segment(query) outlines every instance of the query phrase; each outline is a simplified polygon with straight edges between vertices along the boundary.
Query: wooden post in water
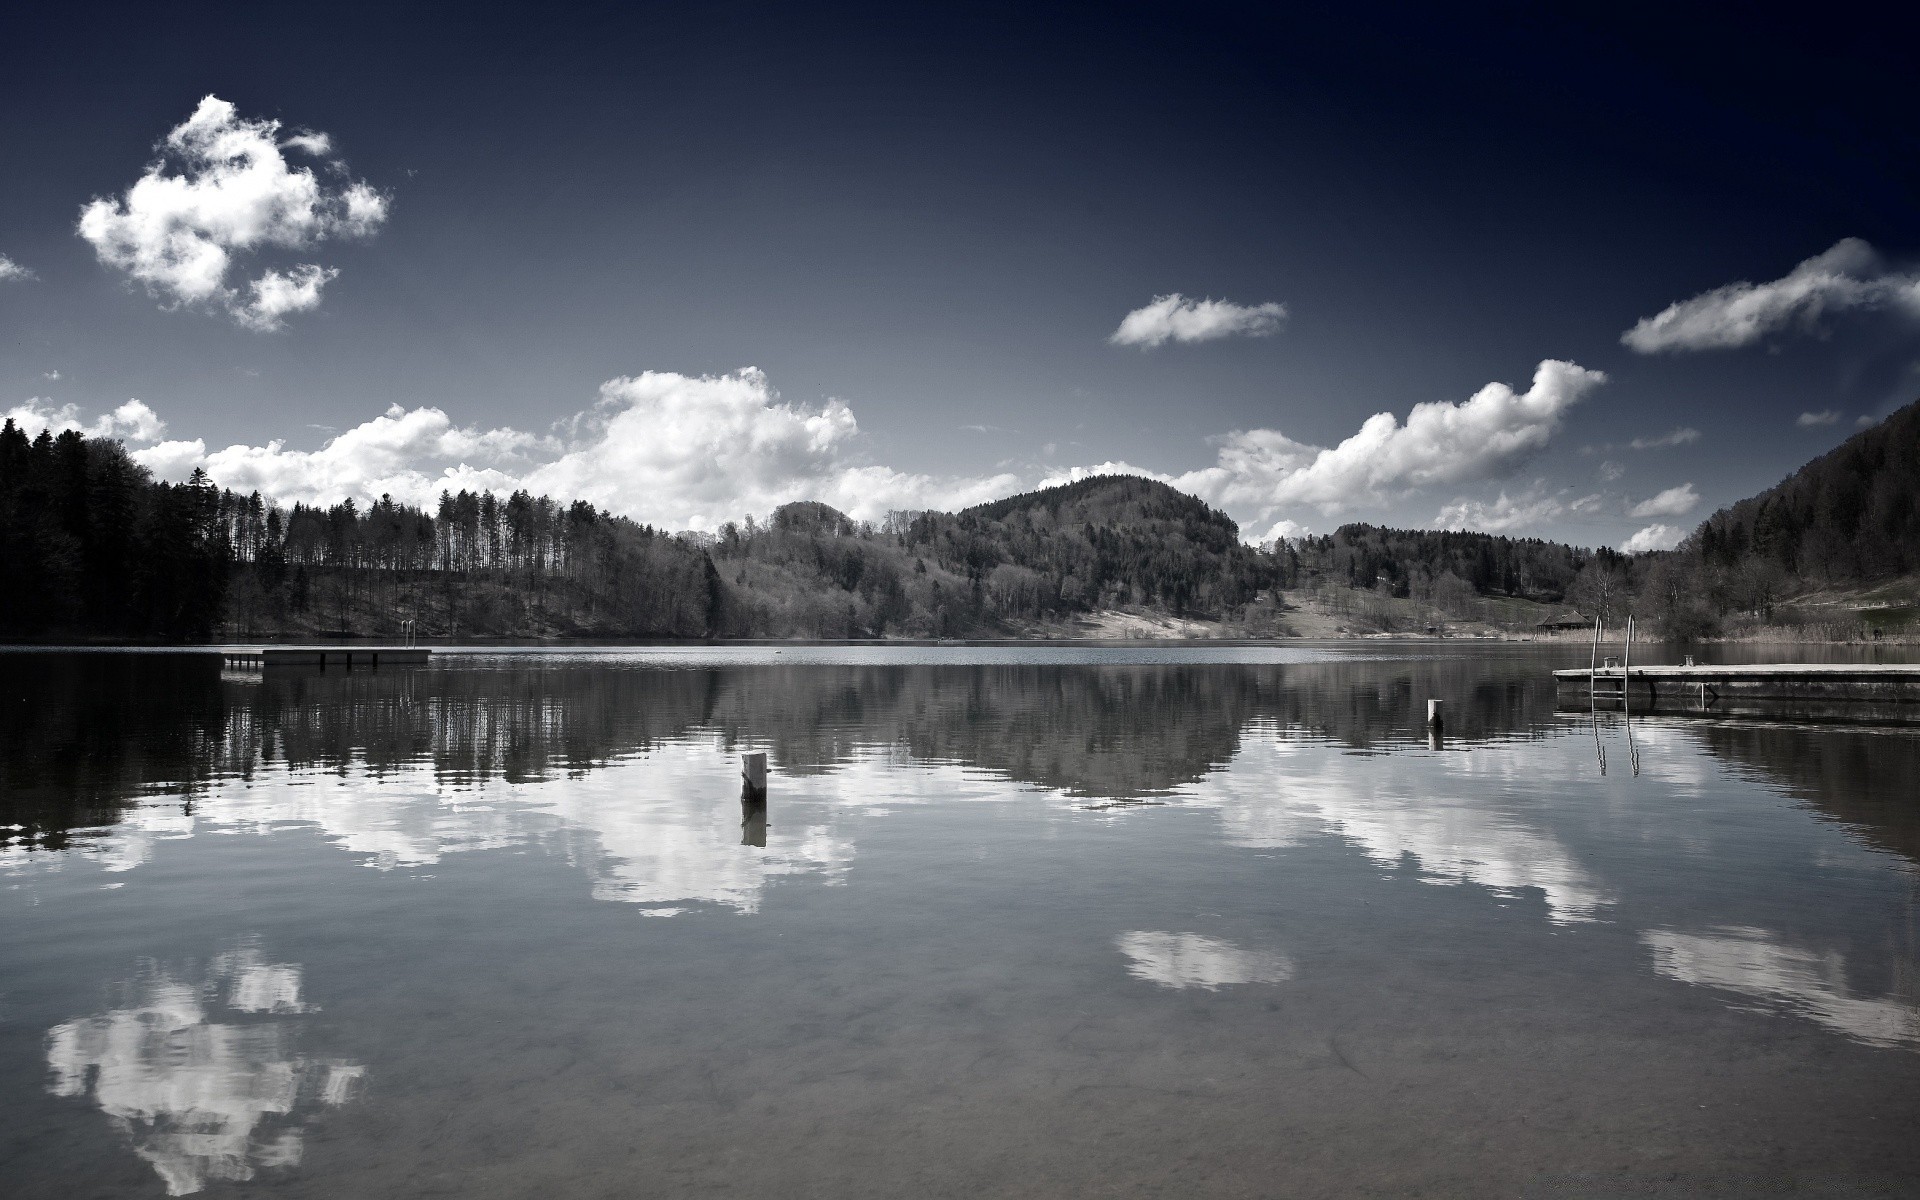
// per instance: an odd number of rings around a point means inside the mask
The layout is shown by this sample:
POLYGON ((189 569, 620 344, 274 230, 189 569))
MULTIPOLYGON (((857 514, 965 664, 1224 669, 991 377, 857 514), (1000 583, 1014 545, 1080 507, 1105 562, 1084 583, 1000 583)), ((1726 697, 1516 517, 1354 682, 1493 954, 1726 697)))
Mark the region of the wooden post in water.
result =
POLYGON ((1430 732, 1439 733, 1443 728, 1443 702, 1438 699, 1429 699, 1427 710, 1427 726, 1430 732))
POLYGON ((743 800, 765 801, 767 792, 767 755, 763 752, 743 754, 743 800))

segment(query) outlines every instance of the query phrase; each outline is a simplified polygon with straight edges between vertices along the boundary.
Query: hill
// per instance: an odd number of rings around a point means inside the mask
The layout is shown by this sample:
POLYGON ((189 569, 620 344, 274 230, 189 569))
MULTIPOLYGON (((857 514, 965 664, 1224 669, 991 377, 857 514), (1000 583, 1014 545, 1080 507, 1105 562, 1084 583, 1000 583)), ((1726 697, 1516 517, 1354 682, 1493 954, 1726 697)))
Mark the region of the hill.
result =
POLYGON ((1686 549, 1710 566, 1728 570, 1754 563, 1772 568, 1784 577, 1825 585, 1884 580, 1920 570, 1920 402, 1915 402, 1805 465, 1775 487, 1712 514, 1694 533, 1686 549))
POLYGON ((725 526, 710 549, 728 593, 724 632, 736 636, 1004 636, 1102 609, 1137 608, 1182 617, 1195 614, 1218 620, 1235 615, 1274 581, 1273 559, 1240 543, 1235 523, 1203 502, 1161 483, 1132 476, 1104 476, 1014 496, 956 513, 897 513, 875 528, 813 501, 782 506, 767 521, 725 526))
POLYGON ((432 513, 391 501, 283 508, 194 479, 183 486, 156 482, 114 442, 70 432, 28 440, 9 420, 0 431, 0 551, 15 585, 0 594, 0 639, 85 638, 183 640, 348 634, 391 638, 409 621, 422 636, 780 638, 1349 635, 1403 632, 1536 632, 1542 624, 1631 614, 1674 638, 1765 633, 1836 638, 1897 631, 1920 617, 1920 592, 1900 579, 1920 570, 1920 403, 1805 466, 1777 487, 1714 514, 1674 553, 1629 556, 1536 539, 1359 524, 1263 548, 1242 545, 1236 523, 1198 498, 1144 477, 1102 475, 953 512, 898 512, 868 524, 819 502, 796 502, 709 534, 670 534, 578 503, 524 494, 445 493, 432 513))

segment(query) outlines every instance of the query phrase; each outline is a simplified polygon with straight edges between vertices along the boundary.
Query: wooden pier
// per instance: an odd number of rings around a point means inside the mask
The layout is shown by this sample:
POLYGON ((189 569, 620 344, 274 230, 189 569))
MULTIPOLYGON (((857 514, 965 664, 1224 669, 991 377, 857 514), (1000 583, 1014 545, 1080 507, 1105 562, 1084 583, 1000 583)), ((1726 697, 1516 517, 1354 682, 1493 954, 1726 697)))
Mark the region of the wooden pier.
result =
POLYGON ((274 648, 245 651, 221 651, 222 665, 229 668, 256 669, 287 667, 316 668, 320 670, 376 670, 382 667, 421 665, 428 662, 431 651, 427 648, 355 646, 351 647, 320 647, 274 648))
POLYGON ((1585 708, 1596 701, 1610 709, 1624 706, 1637 713, 1733 715, 1762 715, 1823 720, 1920 723, 1920 665, 1765 664, 1761 665, 1608 666, 1555 671, 1557 708, 1585 708))

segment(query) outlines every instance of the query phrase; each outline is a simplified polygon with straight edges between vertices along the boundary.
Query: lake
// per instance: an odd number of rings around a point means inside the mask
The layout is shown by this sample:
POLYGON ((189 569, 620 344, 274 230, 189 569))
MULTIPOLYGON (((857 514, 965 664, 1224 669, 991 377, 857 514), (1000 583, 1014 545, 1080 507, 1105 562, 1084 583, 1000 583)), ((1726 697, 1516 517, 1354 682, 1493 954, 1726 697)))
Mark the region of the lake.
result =
POLYGON ((1432 642, 1251 647, 715 647, 443 652, 416 669, 242 672, 190 653, 0 653, 0 1191, 9 1196, 784 1196, 1913 1195, 1920 1185, 1920 740, 1914 729, 1555 710, 1552 668, 1586 665, 1588 649, 1432 642), (769 754, 767 805, 742 805, 740 757, 769 754), (1428 697, 1446 701, 1443 737, 1423 728, 1428 697))

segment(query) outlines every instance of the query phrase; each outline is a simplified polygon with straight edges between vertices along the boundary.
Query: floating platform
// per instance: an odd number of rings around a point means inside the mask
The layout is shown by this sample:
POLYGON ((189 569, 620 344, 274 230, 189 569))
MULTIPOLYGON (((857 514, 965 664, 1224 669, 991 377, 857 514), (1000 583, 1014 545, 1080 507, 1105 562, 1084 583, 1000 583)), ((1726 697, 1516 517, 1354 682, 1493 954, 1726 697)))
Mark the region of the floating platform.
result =
POLYGON ((1587 708, 1594 700, 1610 709, 1622 707, 1645 713, 1770 716, 1814 720, 1920 723, 1920 665, 1771 664, 1757 665, 1648 666, 1584 668, 1555 671, 1557 708, 1587 708))
POLYGON ((250 668, 303 667, 323 670, 376 670, 382 667, 420 665, 428 662, 431 651, 427 648, 355 646, 346 647, 271 648, 255 651, 221 651, 223 667, 246 669, 250 668))

